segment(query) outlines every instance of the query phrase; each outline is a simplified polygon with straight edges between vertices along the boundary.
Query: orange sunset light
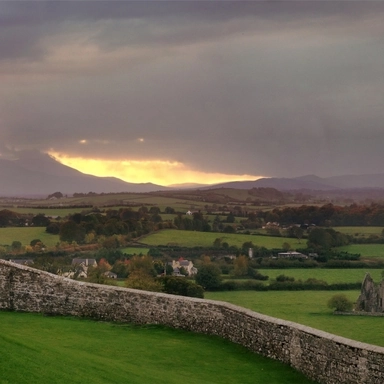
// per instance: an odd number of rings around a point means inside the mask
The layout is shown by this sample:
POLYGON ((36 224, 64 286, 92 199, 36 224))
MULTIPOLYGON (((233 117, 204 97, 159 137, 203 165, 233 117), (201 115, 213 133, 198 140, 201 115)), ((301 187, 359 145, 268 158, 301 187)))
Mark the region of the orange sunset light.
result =
POLYGON ((102 177, 116 177, 125 181, 135 183, 144 183, 149 182, 166 186, 166 185, 188 183, 213 184, 230 181, 255 180, 263 176, 247 175, 237 175, 217 173, 211 173, 188 168, 184 163, 159 160, 114 160, 92 159, 77 157, 71 157, 56 153, 50 153, 55 159, 65 165, 76 169, 84 173, 102 177))

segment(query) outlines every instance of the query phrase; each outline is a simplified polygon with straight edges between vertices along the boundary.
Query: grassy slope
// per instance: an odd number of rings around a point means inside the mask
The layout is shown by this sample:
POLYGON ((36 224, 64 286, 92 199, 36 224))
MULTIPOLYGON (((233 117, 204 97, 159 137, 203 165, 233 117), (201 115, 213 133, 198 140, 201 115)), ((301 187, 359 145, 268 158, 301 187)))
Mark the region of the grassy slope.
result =
POLYGON ((338 293, 345 294, 351 301, 355 302, 360 292, 355 290, 351 291, 298 291, 294 292, 282 291, 277 292, 271 291, 265 292, 243 291, 221 292, 210 292, 205 294, 205 298, 209 299, 225 301, 248 308, 257 312, 283 319, 292 321, 318 329, 355 340, 384 347, 383 317, 347 316, 341 316, 333 315, 331 310, 327 306, 327 302, 329 298, 338 293))
POLYGON ((0 326, 2 330, 0 337, 1 358, 0 362, 0 384, 89 383, 117 383, 146 384, 150 383, 179 384, 180 382, 194 384, 224 383, 261 384, 268 383, 303 384, 312 382, 289 367, 275 361, 253 354, 241 347, 215 337, 204 336, 157 326, 142 327, 57 317, 44 317, 40 315, 4 312, 0 312, 0 326))
POLYGON ((29 245, 31 241, 35 239, 39 239, 48 247, 56 245, 59 240, 59 236, 50 234, 45 232, 45 227, 9 227, 5 228, 0 228, 0 245, 11 245, 13 241, 20 241, 24 245, 29 245))
POLYGON ((239 234, 231 234, 207 232, 186 231, 176 230, 163 230, 149 235, 142 238, 141 242, 152 246, 159 245, 166 245, 169 243, 174 243, 179 245, 188 247, 201 246, 207 247, 212 246, 215 239, 217 238, 221 238, 223 242, 226 242, 230 245, 242 246, 243 242, 251 241, 258 246, 263 246, 267 248, 281 248, 284 242, 288 242, 293 248, 303 246, 303 243, 299 244, 297 239, 281 237, 251 235, 239 234))

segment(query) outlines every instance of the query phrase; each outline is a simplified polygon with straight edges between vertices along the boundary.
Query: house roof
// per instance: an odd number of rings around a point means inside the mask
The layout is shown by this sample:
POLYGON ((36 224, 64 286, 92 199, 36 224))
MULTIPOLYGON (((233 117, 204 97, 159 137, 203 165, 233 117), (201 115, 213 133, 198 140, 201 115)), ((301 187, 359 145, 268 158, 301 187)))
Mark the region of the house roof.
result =
POLYGON ((87 266, 90 265, 97 265, 96 259, 80 258, 74 258, 72 261, 72 265, 78 265, 83 264, 87 266))

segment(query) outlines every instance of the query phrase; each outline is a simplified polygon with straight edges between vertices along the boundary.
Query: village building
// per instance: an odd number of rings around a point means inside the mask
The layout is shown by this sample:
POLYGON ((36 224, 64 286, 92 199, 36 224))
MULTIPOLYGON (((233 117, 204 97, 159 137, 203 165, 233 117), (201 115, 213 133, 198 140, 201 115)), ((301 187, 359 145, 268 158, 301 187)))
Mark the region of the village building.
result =
POLYGON ((72 266, 77 270, 77 274, 76 272, 69 272, 69 273, 68 277, 72 277, 76 276, 79 278, 87 278, 88 276, 88 268, 91 267, 97 267, 97 261, 94 259, 82 258, 74 258, 72 261, 72 266))
POLYGON ((278 253, 278 258, 282 258, 299 259, 307 259, 308 257, 308 256, 298 252, 294 251, 288 251, 286 252, 282 252, 278 253))
POLYGON ((192 261, 186 260, 185 260, 181 258, 178 260, 173 260, 172 262, 173 274, 179 276, 180 276, 180 269, 183 268, 188 274, 188 276, 192 276, 196 274, 197 272, 197 268, 195 268, 192 261))

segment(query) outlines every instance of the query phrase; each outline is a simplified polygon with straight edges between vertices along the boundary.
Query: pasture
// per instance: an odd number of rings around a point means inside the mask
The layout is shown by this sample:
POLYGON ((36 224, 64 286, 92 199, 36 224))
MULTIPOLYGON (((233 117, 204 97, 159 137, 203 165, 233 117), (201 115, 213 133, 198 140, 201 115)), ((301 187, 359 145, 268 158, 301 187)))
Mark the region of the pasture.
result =
POLYGON ((350 245, 334 248, 339 251, 343 251, 355 254, 360 254, 362 258, 363 257, 384 257, 384 244, 350 244, 350 245))
POLYGON ((351 283, 362 282, 367 272, 369 273, 375 282, 381 281, 381 273, 384 272, 380 269, 333 269, 317 268, 307 269, 301 268, 299 269, 258 269, 261 274, 269 276, 269 281, 280 275, 284 275, 290 277, 294 277, 296 281, 300 280, 304 281, 310 278, 313 278, 327 282, 328 284, 339 283, 351 283))
POLYGON ((138 255, 142 254, 143 255, 147 255, 149 250, 149 248, 131 247, 125 247, 127 248, 122 248, 121 250, 124 254, 133 255, 138 255))
POLYGON ((334 295, 339 293, 347 296, 351 301, 356 302, 360 292, 356 290, 349 291, 297 291, 293 292, 285 291, 269 291, 265 292, 245 291, 213 292, 205 292, 205 298, 208 299, 224 301, 237 305, 248 308, 254 311, 274 317, 291 321, 302 324, 334 334, 355 340, 384 347, 384 333, 382 332, 384 321, 384 317, 352 316, 333 315, 332 310, 327 307, 327 301, 334 295))
POLYGON ((64 208, 45 208, 25 207, 21 207, 19 208, 11 208, 10 210, 17 213, 24 214, 34 214, 32 215, 44 214, 48 217, 57 217, 64 218, 75 213, 79 213, 85 210, 86 209, 78 207, 64 208))
POLYGON ((188 384, 230 384, 234 383, 265 384, 307 384, 314 383, 288 366, 252 353, 242 347, 216 337, 196 334, 158 326, 140 326, 100 322, 62 317, 45 317, 39 314, 0 312, 1 341, 0 384, 12 384, 91 383, 95 384, 114 383, 146 384, 150 383, 179 384, 180 382, 188 384))
POLYGON ((335 230, 344 234, 352 235, 357 236, 364 236, 366 237, 370 235, 380 235, 382 232, 384 228, 383 227, 373 226, 346 226, 342 227, 333 227, 335 230))
POLYGON ((6 228, 0 228, 0 245, 11 245, 13 241, 20 241, 23 246, 29 245, 32 240, 36 239, 40 239, 47 247, 51 247, 56 245, 59 241, 59 235, 50 234, 45 231, 45 227, 8 227, 6 228))
POLYGON ((272 248, 282 248, 283 243, 286 242, 290 244, 292 248, 303 246, 303 242, 300 244, 297 239, 282 237, 265 236, 257 235, 233 234, 207 232, 187 231, 175 230, 164 230, 142 237, 140 241, 145 244, 150 246, 165 245, 170 243, 175 245, 189 247, 199 246, 208 247, 212 246, 215 239, 220 238, 222 242, 226 242, 231 246, 241 247, 244 242, 252 241, 254 245, 271 249, 272 248))

